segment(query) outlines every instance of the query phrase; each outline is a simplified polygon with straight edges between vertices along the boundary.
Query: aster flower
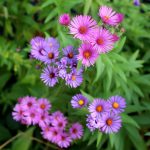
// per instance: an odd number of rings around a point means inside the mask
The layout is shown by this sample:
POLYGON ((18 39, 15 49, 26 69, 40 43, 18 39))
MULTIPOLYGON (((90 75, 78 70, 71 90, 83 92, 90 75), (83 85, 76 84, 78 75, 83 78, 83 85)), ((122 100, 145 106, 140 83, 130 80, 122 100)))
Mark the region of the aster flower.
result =
POLYGON ((42 72, 40 79, 41 77, 41 79, 47 86, 52 87, 58 82, 57 76, 58 78, 58 72, 57 68, 56 68, 49 66, 47 67, 43 70, 43 74, 42 72))
POLYGON ((24 118, 24 114, 25 110, 22 106, 21 104, 16 104, 14 108, 13 109, 12 115, 14 120, 19 121, 20 121, 24 118))
POLYGON ((81 139, 81 138, 83 135, 83 129, 82 125, 78 123, 74 123, 74 125, 73 123, 70 129, 69 128, 70 137, 73 139, 81 139))
POLYGON ((77 55, 76 56, 76 52, 73 47, 74 46, 68 45, 67 47, 63 48, 63 51, 64 55, 67 59, 67 63, 69 63, 69 64, 75 60, 77 55))
POLYGON ((50 141, 52 137, 51 127, 49 126, 45 126, 43 127, 42 128, 42 132, 41 133, 43 138, 50 141))
POLYGON ((70 137, 67 133, 62 132, 58 137, 58 145, 62 148, 66 148, 70 146, 70 144, 72 141, 70 137))
POLYGON ((88 103, 88 99, 81 94, 76 94, 76 95, 72 97, 71 104, 73 108, 80 108, 85 107, 88 103))
POLYGON ((50 102, 45 98, 40 98, 39 100, 38 98, 37 104, 37 108, 39 112, 48 112, 50 110, 51 106, 50 102))
POLYGON ((133 0, 133 4, 136 6, 140 6, 140 0, 133 0))
POLYGON ((115 42, 116 42, 120 39, 118 35, 114 34, 112 34, 112 41, 115 42))
POLYGON ((79 86, 80 86, 80 85, 82 82, 83 81, 82 76, 82 72, 83 70, 82 69, 78 70, 75 69, 71 71, 72 72, 67 75, 65 81, 66 79, 66 84, 69 85, 71 86, 69 87, 75 88, 79 86))
POLYGON ((30 43, 31 47, 31 56, 38 60, 43 61, 45 53, 45 50, 47 46, 46 40, 45 42, 44 38, 40 37, 36 37, 32 39, 30 43))
POLYGON ((50 38, 46 38, 45 40, 47 44, 48 47, 54 50, 58 50, 60 46, 58 40, 52 37, 48 37, 50 38))
POLYGON ((98 53, 97 52, 91 44, 87 43, 83 43, 79 48, 79 51, 78 60, 81 60, 83 65, 89 67, 89 66, 94 64, 98 56, 98 53))
POLYGON ((27 97, 23 97, 21 101, 21 105, 25 108, 24 109, 28 110, 34 108, 37 104, 36 98, 35 97, 25 96, 27 97))
POLYGON ((59 22, 61 25, 68 26, 70 22, 70 18, 69 14, 62 14, 59 18, 59 22))
POLYGON ((100 127, 101 128, 99 128, 101 132, 108 133, 114 133, 118 132, 121 127, 121 117, 112 113, 105 113, 105 115, 104 113, 100 119, 99 118, 100 127))
POLYGON ((117 14, 118 18, 118 21, 116 22, 121 23, 124 19, 124 15, 120 13, 117 14))
POLYGON ((57 49, 53 46, 52 48, 48 47, 45 48, 45 52, 44 56, 46 57, 43 57, 43 62, 46 64, 54 63, 56 60, 57 58, 58 60, 59 53, 58 49, 57 49))
POLYGON ((93 44, 94 49, 96 49, 100 55, 100 53, 105 53, 113 49, 114 42, 113 41, 113 37, 112 35, 107 29, 103 28, 97 28, 94 33, 96 33, 92 36, 91 41, 92 46, 93 44))
POLYGON ((51 118, 51 120, 54 120, 61 117, 64 117, 63 113, 59 111, 54 111, 56 112, 52 113, 51 118))
POLYGON ((108 24, 109 25, 114 26, 118 24, 119 22, 118 23, 119 19, 118 21, 118 15, 111 7, 103 6, 101 7, 100 7, 99 11, 99 15, 104 23, 108 24))
POLYGON ((88 110, 89 108, 89 112, 90 112, 92 117, 98 117, 102 115, 104 113, 109 111, 109 107, 105 100, 101 99, 94 99, 94 101, 90 104, 88 110))
POLYGON ((81 15, 74 17, 71 22, 69 26, 70 32, 70 34, 73 34, 75 38, 77 38, 81 40, 85 40, 84 41, 89 39, 93 30, 97 25, 96 21, 95 20, 90 17, 92 16, 84 16, 81 15))
POLYGON ((126 103, 124 98, 120 96, 112 96, 111 98, 110 96, 108 103, 109 101, 110 106, 110 110, 114 111, 113 112, 113 113, 118 114, 123 112, 126 106, 126 103))

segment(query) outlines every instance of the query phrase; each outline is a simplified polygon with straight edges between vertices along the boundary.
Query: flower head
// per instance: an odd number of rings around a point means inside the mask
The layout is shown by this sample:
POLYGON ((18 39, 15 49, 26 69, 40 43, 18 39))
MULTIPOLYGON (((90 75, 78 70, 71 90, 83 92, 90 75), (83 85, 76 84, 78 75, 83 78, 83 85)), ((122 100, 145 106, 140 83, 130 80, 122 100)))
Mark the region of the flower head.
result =
POLYGON ((94 49, 96 49, 100 55, 100 53, 105 53, 113 49, 114 42, 113 41, 113 37, 112 35, 107 29, 103 28, 97 28, 94 33, 96 33, 92 36, 91 41, 92 46, 93 44, 94 49))
POLYGON ((98 56, 98 53, 97 52, 91 44, 87 43, 84 43, 80 46, 79 51, 78 60, 81 60, 83 65, 89 67, 89 66, 94 64, 98 56))
POLYGON ((101 128, 99 128, 101 132, 108 133, 114 133, 118 132, 118 131, 121 127, 121 117, 112 113, 105 113, 105 115, 104 113, 100 119, 99 118, 100 127, 101 128))
POLYGON ((70 18, 69 14, 62 14, 59 18, 59 22, 61 25, 68 26, 70 22, 70 18))
POLYGON ((140 6, 140 0, 133 0, 133 4, 136 6, 140 6))
POLYGON ((85 107, 88 103, 88 99, 81 94, 76 94, 76 95, 72 97, 71 104, 73 108, 80 108, 85 107))
POLYGON ((69 128, 70 137, 73 139, 80 139, 83 135, 83 129, 82 125, 78 123, 74 123, 74 125, 73 123, 70 129, 69 128))
POLYGON ((113 97, 110 97, 108 102, 109 102, 110 106, 110 110, 111 110, 115 113, 113 114, 118 114, 123 112, 126 106, 126 103, 124 98, 120 96, 112 96, 113 97))
POLYGON ((48 47, 54 50, 58 50, 60 46, 58 40, 52 37, 48 37, 50 38, 46 38, 45 40, 47 44, 48 47))
POLYGON ((89 108, 89 112, 90 112, 92 117, 97 117, 101 116, 101 115, 109 110, 108 107, 109 109, 109 105, 107 105, 106 101, 102 99, 96 99, 90 104, 88 110, 89 108))
POLYGON ((115 42, 116 42, 120 39, 118 35, 114 34, 112 34, 112 41, 115 42))
POLYGON ((56 68, 49 66, 44 69, 42 75, 41 73, 41 78, 42 80, 47 86, 52 87, 58 82, 57 76, 58 78, 58 72, 57 68, 56 68))
POLYGON ((89 16, 84 16, 81 15, 74 17, 71 22, 69 26, 70 32, 70 33, 74 35, 74 37, 79 39, 82 40, 86 41, 90 38, 91 34, 92 33, 94 28, 95 28, 97 24, 96 21, 89 16))

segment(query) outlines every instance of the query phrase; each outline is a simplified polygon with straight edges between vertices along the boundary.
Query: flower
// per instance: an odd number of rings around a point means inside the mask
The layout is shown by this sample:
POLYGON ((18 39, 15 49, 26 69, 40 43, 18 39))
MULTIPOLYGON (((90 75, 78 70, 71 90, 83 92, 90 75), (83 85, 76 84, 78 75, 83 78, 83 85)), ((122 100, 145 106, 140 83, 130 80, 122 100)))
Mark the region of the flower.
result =
POLYGON ((76 94, 76 95, 72 97, 71 104, 73 108, 80 108, 85 107, 88 103, 88 99, 81 94, 76 94))
POLYGON ((94 101, 90 104, 88 110, 89 108, 89 112, 90 112, 92 117, 97 117, 101 116, 101 115, 109 110, 109 108, 108 110, 109 106, 106 102, 105 100, 101 99, 94 99, 94 101))
POLYGON ((59 18, 59 22, 61 25, 68 26, 70 22, 70 18, 69 14, 62 14, 59 18))
POLYGON ((69 128, 70 137, 73 139, 81 139, 81 138, 83 135, 83 129, 82 125, 78 123, 74 123, 74 125, 73 123, 70 129, 69 128))
POLYGON ((48 37, 50 38, 46 38, 45 40, 47 44, 48 47, 54 50, 58 50, 60 46, 58 40, 52 37, 48 37))
POLYGON ((67 133, 63 132, 58 136, 58 145, 62 148, 66 148, 70 146, 70 144, 72 141, 70 137, 67 133))
POLYGON ((116 42, 120 39, 118 35, 114 34, 112 34, 112 41, 115 42, 116 42))
POLYGON ((117 14, 118 18, 118 21, 116 22, 121 23, 124 19, 124 15, 120 13, 117 14))
POLYGON ((47 86, 52 87, 58 82, 57 76, 58 78, 58 72, 57 68, 51 67, 52 66, 48 66, 43 70, 43 74, 42 72, 40 79, 41 77, 41 79, 47 86))
POLYGON ((120 96, 112 96, 113 97, 110 97, 108 102, 109 102, 110 106, 110 110, 111 110, 115 113, 113 114, 118 114, 123 112, 126 106, 126 103, 124 98, 120 96))
POLYGON ((38 98, 37 104, 37 108, 39 111, 40 112, 48 112, 50 110, 51 106, 50 102, 45 98, 40 98, 39 100, 38 98))
POLYGON ((83 43, 79 48, 79 51, 78 60, 81 60, 83 65, 89 67, 89 66, 94 64, 98 56, 98 53, 97 52, 91 44, 87 43, 83 43))
POLYGON ((133 0, 133 4, 136 6, 140 6, 140 0, 133 0))
POLYGON ((92 16, 84 16, 80 15, 75 17, 71 20, 70 26, 69 24, 70 34, 73 34, 75 38, 77 38, 81 40, 87 41, 90 37, 92 32, 93 32, 93 30, 96 26, 97 24, 95 20, 90 17, 92 16))
POLYGON ((99 118, 100 127, 101 128, 99 128, 101 132, 108 133, 114 133, 118 132, 118 131, 121 127, 121 117, 112 113, 105 113, 105 115, 104 113, 100 119, 99 118))
POLYGON ((73 62, 76 58, 76 52, 73 47, 74 46, 68 45, 67 47, 63 48, 63 51, 64 55, 67 59, 67 63, 69 63, 69 64, 73 62))
POLYGON ((16 104, 14 108, 13 109, 12 115, 14 120, 18 121, 22 121, 20 120, 24 119, 24 115, 25 109, 23 108, 21 104, 16 104))
POLYGON ((45 56, 43 59, 43 62, 46 64, 54 63, 58 57, 59 56, 59 52, 57 48, 56 50, 55 47, 49 48, 51 47, 47 47, 46 46, 45 51, 44 57, 45 56))
POLYGON ((104 23, 109 24, 107 25, 115 26, 119 23, 120 23, 118 19, 118 15, 111 7, 103 6, 101 7, 100 7, 99 11, 99 15, 104 23))
POLYGON ((31 49, 31 56, 36 59, 42 61, 43 61, 43 60, 45 56, 44 57, 45 53, 45 50, 47 46, 47 44, 44 38, 40 37, 36 37, 34 38, 30 41, 31 49))
POLYGON ((49 126, 45 126, 43 127, 42 128, 42 132, 41 133, 43 138, 50 141, 52 137, 51 127, 49 126))
POLYGON ((94 49, 96 49, 100 55, 100 53, 105 53, 113 49, 114 42, 113 41, 113 37, 112 35, 107 29, 103 28, 97 28, 94 33, 96 33, 92 36, 91 41, 92 46, 93 44, 94 49))
POLYGON ((67 74, 66 79, 65 77, 66 83, 66 84, 72 86, 70 87, 75 88, 79 86, 80 86, 80 85, 82 82, 83 81, 82 76, 82 71, 84 70, 81 69, 77 70, 75 69, 70 72, 72 73, 67 74))

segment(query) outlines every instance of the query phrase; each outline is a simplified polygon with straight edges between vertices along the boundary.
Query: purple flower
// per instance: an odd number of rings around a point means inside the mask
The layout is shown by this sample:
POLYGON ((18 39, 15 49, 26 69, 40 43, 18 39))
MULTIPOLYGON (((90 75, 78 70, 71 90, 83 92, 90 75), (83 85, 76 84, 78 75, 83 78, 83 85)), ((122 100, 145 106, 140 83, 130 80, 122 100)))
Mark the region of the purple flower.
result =
POLYGON ((50 110, 51 106, 50 102, 45 98, 40 98, 39 100, 38 98, 37 104, 37 108, 39 111, 40 112, 48 112, 50 110))
POLYGON ((83 80, 82 76, 82 72, 83 70, 82 69, 78 70, 74 69, 75 70, 71 70, 73 71, 67 75, 65 81, 66 79, 66 84, 69 85, 71 86, 69 87, 75 88, 81 85, 81 84, 83 80))
POLYGON ((140 0, 133 0, 133 4, 136 6, 140 6, 140 0))
POLYGON ((98 117, 102 115, 104 113, 108 111, 109 111, 109 106, 106 102, 105 100, 101 99, 96 99, 90 104, 88 110, 89 108, 89 112, 90 112, 92 117, 98 117))
POLYGON ((58 40, 52 37, 48 37, 50 38, 46 38, 45 40, 47 44, 48 47, 54 50, 58 50, 60 46, 58 40))
POLYGON ((114 114, 118 114, 123 112, 126 106, 126 103, 124 98, 120 96, 113 96, 111 97, 110 97, 108 102, 110 106, 110 110, 112 110, 114 114))
POLYGON ((72 97, 71 104, 73 108, 80 108, 85 107, 88 103, 88 99, 81 94, 76 94, 76 95, 72 97))
POLYGON ((32 56, 36 59, 42 61, 43 61, 43 60, 45 56, 44 57, 45 53, 45 50, 47 46, 47 44, 45 40, 43 39, 45 38, 40 37, 36 37, 32 39, 30 43, 31 45, 31 56, 32 56))
POLYGON ((117 14, 118 18, 118 21, 116 22, 121 23, 124 19, 124 15, 120 13, 117 14))
POLYGON ((43 74, 42 72, 40 79, 41 77, 41 79, 47 86, 52 87, 58 82, 58 78, 57 80, 58 74, 58 69, 50 66, 46 67, 43 71, 43 74))
POLYGON ((64 117, 63 113, 59 111, 54 111, 56 112, 52 113, 51 118, 51 120, 54 120, 61 117, 64 117))
POLYGON ((82 125, 78 123, 74 123, 74 125, 73 123, 70 129, 69 128, 70 137, 73 139, 81 139, 81 138, 83 135, 83 129, 82 125))
POLYGON ((64 48, 63 49, 64 56, 67 58, 67 62, 70 64, 71 63, 75 60, 77 55, 76 56, 76 52, 73 47, 73 46, 70 45, 64 48))
POLYGON ((43 138, 50 141, 52 137, 51 127, 49 126, 45 126, 43 127, 42 128, 42 132, 41 133, 43 138))
POLYGON ((62 14, 59 18, 59 22, 61 25, 68 26, 70 22, 70 18, 69 14, 62 14))
POLYGON ((59 146, 62 148, 65 148, 69 147, 72 141, 71 138, 67 133, 63 132, 61 134, 60 133, 58 137, 58 141, 57 141, 59 146))
POLYGON ((105 113, 105 115, 104 113, 100 119, 99 118, 100 127, 101 128, 99 128, 101 132, 108 133, 114 133, 118 132, 118 131, 121 127, 121 117, 112 113, 105 113))

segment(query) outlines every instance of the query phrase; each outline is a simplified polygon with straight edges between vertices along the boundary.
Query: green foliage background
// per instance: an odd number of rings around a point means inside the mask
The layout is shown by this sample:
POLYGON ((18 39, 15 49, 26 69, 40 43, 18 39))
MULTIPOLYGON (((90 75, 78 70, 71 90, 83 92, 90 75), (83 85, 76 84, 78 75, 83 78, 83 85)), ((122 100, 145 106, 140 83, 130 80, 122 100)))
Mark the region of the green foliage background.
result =
POLYGON ((107 98, 110 96, 117 94, 121 95, 126 98, 127 104, 127 108, 125 112, 122 116, 123 122, 123 126, 119 133, 110 135, 106 135, 96 132, 92 134, 86 129, 82 140, 75 142, 69 149, 74 150, 78 149, 85 150, 91 149, 110 150, 146 150, 150 149, 150 94, 150 51, 149 46, 150 42, 150 5, 147 3, 143 3, 138 7, 133 5, 132 0, 19 0, 1 0, 0 3, 0 143, 0 148, 7 150, 23 150, 58 149, 57 147, 45 141, 41 138, 39 129, 35 128, 27 128, 12 120, 11 113, 18 97, 28 95, 32 95, 38 97, 45 97, 49 98, 53 106, 52 111, 60 110, 63 111, 70 121, 80 121, 85 127, 85 115, 87 114, 86 110, 73 110, 70 105, 70 100, 73 95, 79 92, 81 92, 91 100, 96 97, 107 98), (87 14, 91 15, 97 20, 99 20, 98 13, 99 6, 104 4, 112 7, 125 15, 125 19, 123 25, 126 31, 123 37, 116 45, 113 51, 112 51, 106 55, 101 55, 97 61, 95 66, 87 69, 84 75, 84 81, 80 88, 74 89, 70 89, 62 83, 53 88, 48 88, 39 80, 40 70, 36 69, 35 66, 40 64, 29 59, 29 52, 30 50, 28 44, 32 37, 38 35, 48 35, 56 37, 61 41, 61 47, 71 44, 77 47, 78 46, 71 36, 67 34, 65 29, 58 24, 58 16, 62 13, 69 13, 73 16, 80 14, 87 14), (7 141, 11 142, 3 148, 1 146, 7 141))

